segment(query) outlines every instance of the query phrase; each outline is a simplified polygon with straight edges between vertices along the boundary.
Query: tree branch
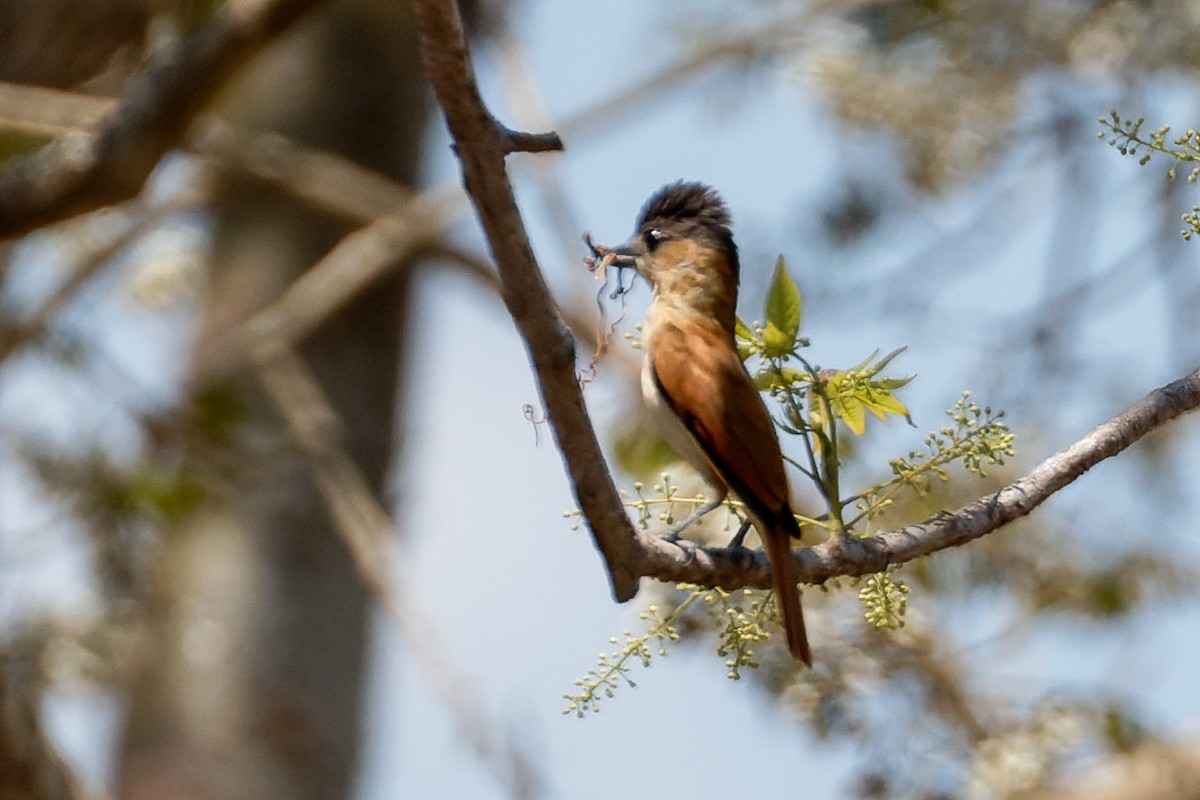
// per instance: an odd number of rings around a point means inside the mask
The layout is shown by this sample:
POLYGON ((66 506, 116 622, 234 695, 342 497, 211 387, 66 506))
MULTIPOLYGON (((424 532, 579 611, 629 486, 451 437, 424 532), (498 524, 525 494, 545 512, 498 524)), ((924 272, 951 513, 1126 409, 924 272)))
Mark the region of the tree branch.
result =
MULTIPOLYGON (((513 149, 514 135, 489 114, 480 96, 457 9, 452 0, 413 0, 422 47, 422 58, 454 140, 464 178, 498 268, 505 303, 529 352, 543 401, 578 502, 585 515, 594 538, 607 563, 615 597, 623 602, 637 592, 638 537, 622 506, 585 407, 576 376, 574 340, 559 315, 531 249, 506 171, 505 155, 513 149)), ((531 142, 533 137, 522 136, 514 141, 531 142)))
MULTIPOLYGON (((863 539, 833 538, 818 546, 795 552, 803 581, 816 584, 835 576, 868 574, 980 538, 1025 515, 1101 461, 1118 454, 1158 427, 1200 406, 1200 368, 1185 377, 1157 389, 1121 413, 1097 427, 1075 443, 1042 462, 1028 474, 996 492, 952 512, 943 511, 925 521, 863 539)), ((643 533, 639 538, 647 554, 641 570, 644 575, 671 582, 685 581, 734 589, 743 587, 770 588, 770 566, 764 554, 757 552, 698 547, 682 540, 677 546, 643 533)))
POLYGON ((216 11, 210 22, 132 81, 115 113, 96 132, 67 135, 30 155, 17 160, 0 172, 0 239, 19 235, 35 228, 135 196, 160 159, 179 142, 194 118, 239 66, 321 0, 230 0, 216 11))

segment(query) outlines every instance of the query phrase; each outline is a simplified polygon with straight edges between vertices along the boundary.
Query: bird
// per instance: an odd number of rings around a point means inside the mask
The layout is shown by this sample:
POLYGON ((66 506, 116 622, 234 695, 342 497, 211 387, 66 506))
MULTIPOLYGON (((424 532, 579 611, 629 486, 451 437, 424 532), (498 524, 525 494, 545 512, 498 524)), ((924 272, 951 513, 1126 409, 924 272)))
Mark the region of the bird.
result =
MULTIPOLYGON (((643 324, 641 390, 648 409, 673 451, 696 471, 711 489, 710 499, 665 535, 676 541, 683 530, 723 503, 731 491, 741 502, 759 535, 770 560, 773 587, 790 655, 811 668, 812 662, 798 586, 799 574, 790 543, 802 535, 790 503, 790 492, 777 432, 763 399, 737 352, 734 335, 740 266, 728 207, 717 190, 704 183, 681 181, 662 186, 642 205, 632 238, 615 248, 600 248, 617 267, 632 267, 652 286, 652 298, 643 324)), ((731 546, 740 546, 744 528, 731 546)))

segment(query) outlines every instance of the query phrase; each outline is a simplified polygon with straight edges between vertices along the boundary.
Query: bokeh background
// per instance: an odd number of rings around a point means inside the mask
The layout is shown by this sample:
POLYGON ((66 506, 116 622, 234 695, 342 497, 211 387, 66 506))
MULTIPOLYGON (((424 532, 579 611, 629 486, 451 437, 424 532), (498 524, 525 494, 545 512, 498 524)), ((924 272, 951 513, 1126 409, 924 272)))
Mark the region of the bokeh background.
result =
MULTIPOLYGON (((317 7, 242 65, 132 200, 6 240, 0 273, 0 696, 5 702, 0 797, 283 798, 738 796, 981 798, 1190 798, 1200 791, 1197 595, 1197 427, 1186 417, 1087 475, 1020 524, 896 572, 910 586, 908 624, 897 633, 868 630, 850 581, 805 594, 818 666, 799 674, 768 645, 760 669, 732 682, 701 623, 583 718, 563 714, 564 695, 650 603, 670 604, 672 589, 648 585, 629 606, 616 606, 591 538, 567 516, 574 505, 519 338, 498 297, 485 243, 459 185, 458 166, 422 70, 406 2, 336 0, 317 7), (390 536, 353 552, 339 534, 288 413, 323 416, 318 427, 390 516, 390 536), (245 343, 248 331, 318 269, 332 281, 289 309, 312 322, 290 329, 291 371, 271 372, 245 343), (371 280, 344 277, 366 261, 379 266, 371 280), (383 251, 352 250, 358 235, 383 251)), ((742 316, 761 320, 764 289, 780 252, 801 287, 811 358, 824 367, 852 367, 873 351, 908 347, 891 370, 917 378, 901 392, 916 426, 870 424, 845 467, 853 486, 886 478, 889 459, 917 448, 963 392, 1007 414, 1018 456, 983 480, 962 474, 896 506, 888 523, 910 522, 995 489, 1200 360, 1200 262, 1179 221, 1200 189, 1166 177, 1170 155, 1140 165, 1096 136, 1110 110, 1185 131, 1197 118, 1198 2, 853 0, 660 3, 479 2, 464 6, 485 101, 510 127, 561 132, 565 153, 510 156, 511 175, 537 257, 588 362, 599 322, 622 314, 583 266, 583 229, 608 243, 626 238, 645 196, 681 177, 713 183, 728 199, 743 260, 742 316)), ((52 139, 85 131, 141 73, 247 2, 5 0, 0 18, 0 170, 52 139)), ((644 285, 627 296, 625 318, 585 394, 622 486, 657 480, 637 411, 636 352, 624 342, 649 300, 644 285)), ((816 502, 793 475, 800 502, 816 502)))

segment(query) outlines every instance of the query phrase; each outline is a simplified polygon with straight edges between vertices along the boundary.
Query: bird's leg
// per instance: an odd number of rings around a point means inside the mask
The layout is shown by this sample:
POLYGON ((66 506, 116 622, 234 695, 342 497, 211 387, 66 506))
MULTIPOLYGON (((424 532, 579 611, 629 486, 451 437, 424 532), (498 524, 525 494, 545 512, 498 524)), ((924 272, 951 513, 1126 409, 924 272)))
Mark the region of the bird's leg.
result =
POLYGON ((744 540, 753 523, 747 519, 741 525, 737 533, 726 548, 732 550, 741 549, 744 545, 744 540))

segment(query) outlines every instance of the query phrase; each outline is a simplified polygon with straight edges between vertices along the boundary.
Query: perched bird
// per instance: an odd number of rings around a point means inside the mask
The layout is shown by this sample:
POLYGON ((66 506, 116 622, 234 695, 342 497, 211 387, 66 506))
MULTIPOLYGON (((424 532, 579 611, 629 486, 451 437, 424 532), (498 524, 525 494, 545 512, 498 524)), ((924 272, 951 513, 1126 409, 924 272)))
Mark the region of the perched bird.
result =
POLYGON ((712 498, 667 534, 672 539, 700 517, 721 505, 730 491, 741 500, 770 557, 775 597, 781 612, 788 648, 793 657, 812 666, 798 588, 798 569, 791 550, 791 540, 802 535, 790 505, 789 489, 776 430, 761 396, 736 351, 734 336, 739 275, 739 260, 726 205, 715 189, 701 183, 679 182, 662 187, 642 207, 632 239, 609 251, 616 266, 631 266, 653 286, 653 298, 643 328, 644 361, 641 378, 643 396, 670 446, 712 487, 712 498))

